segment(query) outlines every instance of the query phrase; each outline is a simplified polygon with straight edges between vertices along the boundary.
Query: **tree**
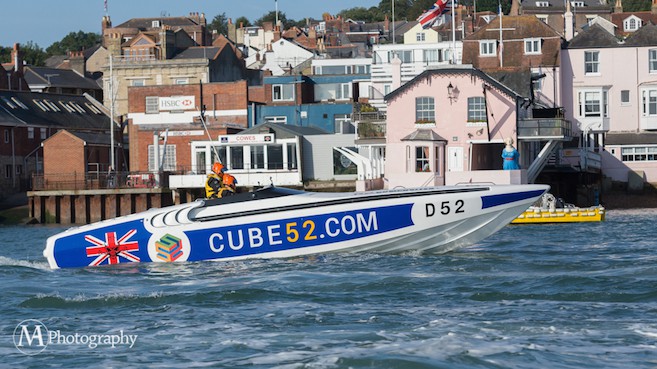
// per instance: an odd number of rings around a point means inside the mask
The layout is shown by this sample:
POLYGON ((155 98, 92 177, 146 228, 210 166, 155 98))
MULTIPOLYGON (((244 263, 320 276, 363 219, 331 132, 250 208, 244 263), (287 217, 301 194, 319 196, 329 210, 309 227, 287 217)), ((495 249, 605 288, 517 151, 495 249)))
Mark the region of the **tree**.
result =
POLYGON ((382 21, 385 17, 378 7, 372 7, 369 9, 362 7, 354 7, 354 8, 343 10, 337 14, 344 19, 351 19, 357 21, 363 21, 367 23, 382 21))
POLYGON ((413 20, 418 17, 413 18, 409 16, 409 11, 412 6, 414 2, 413 0, 381 0, 378 7, 382 14, 387 14, 390 20, 392 17, 392 1, 394 1, 395 9, 395 20, 401 20, 405 19, 409 20, 413 20))
POLYGON ((87 49, 100 43, 101 39, 100 34, 89 32, 80 31, 76 32, 72 32, 67 35, 60 41, 55 42, 45 50, 49 56, 54 55, 65 55, 70 51, 79 51, 87 49))
POLYGON ((21 45, 21 51, 23 54, 23 59, 27 64, 35 66, 45 66, 45 61, 48 57, 47 53, 41 48, 36 44, 29 40, 25 45, 21 45))
MULTIPOLYGON (((276 15, 276 11, 271 11, 255 21, 255 25, 262 26, 266 22, 270 22, 275 25, 276 15)), ((288 20, 284 12, 279 12, 278 16, 278 20, 282 23, 282 29, 286 29, 296 23, 292 20, 288 20)))
POLYGON ((209 30, 216 30, 218 34, 222 34, 226 35, 228 30, 228 23, 227 18, 225 13, 221 13, 221 14, 216 15, 208 26, 209 30))
POLYGON ((0 63, 7 63, 11 61, 11 56, 12 48, 8 47, 0 47, 0 63))
POLYGON ((236 27, 239 27, 240 25, 240 24, 245 27, 251 26, 252 25, 251 22, 245 17, 243 16, 236 18, 235 23, 236 27))

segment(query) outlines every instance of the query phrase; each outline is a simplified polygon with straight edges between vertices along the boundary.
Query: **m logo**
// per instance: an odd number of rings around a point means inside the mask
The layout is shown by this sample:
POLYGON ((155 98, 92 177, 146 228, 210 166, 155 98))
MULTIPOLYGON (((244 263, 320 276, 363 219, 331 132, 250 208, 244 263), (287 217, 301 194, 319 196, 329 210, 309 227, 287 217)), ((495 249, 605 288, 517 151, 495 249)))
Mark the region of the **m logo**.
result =
POLYGON ((47 327, 40 321, 33 319, 28 319, 19 323, 16 327, 13 334, 13 338, 15 346, 20 352, 26 355, 35 355, 43 351, 47 346, 49 342, 49 333, 47 327))

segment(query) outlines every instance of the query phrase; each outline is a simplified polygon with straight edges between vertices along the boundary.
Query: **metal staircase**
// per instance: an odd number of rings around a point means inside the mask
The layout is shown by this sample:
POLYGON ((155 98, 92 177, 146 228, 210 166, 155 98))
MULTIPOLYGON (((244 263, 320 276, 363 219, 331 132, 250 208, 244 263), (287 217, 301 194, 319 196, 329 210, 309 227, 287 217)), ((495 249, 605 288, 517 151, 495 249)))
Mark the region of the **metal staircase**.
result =
POLYGON ((534 183, 536 179, 545 166, 552 155, 559 146, 560 146, 561 142, 560 140, 551 140, 546 143, 532 163, 529 167, 527 171, 527 179, 528 183, 534 183))

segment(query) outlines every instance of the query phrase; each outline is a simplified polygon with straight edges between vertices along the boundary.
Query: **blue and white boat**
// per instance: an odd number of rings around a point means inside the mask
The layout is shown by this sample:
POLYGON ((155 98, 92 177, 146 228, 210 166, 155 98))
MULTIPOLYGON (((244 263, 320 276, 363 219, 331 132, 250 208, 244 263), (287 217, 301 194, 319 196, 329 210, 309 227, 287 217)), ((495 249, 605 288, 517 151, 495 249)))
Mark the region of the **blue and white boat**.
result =
POLYGON ((142 262, 175 262, 209 260, 234 260, 254 258, 283 258, 333 252, 441 253, 478 242, 496 232, 522 213, 550 188, 545 185, 489 185, 474 184, 466 185, 350 193, 326 193, 308 192, 276 187, 269 187, 217 200, 202 200, 148 211, 69 229, 48 239, 44 254, 52 268, 66 268, 142 262))

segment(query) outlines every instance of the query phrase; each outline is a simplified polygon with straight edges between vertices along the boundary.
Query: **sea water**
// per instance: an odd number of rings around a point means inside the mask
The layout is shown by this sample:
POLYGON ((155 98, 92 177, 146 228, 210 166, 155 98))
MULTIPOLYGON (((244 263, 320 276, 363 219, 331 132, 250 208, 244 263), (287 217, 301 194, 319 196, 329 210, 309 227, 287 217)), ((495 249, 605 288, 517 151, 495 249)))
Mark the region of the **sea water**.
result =
POLYGON ((0 228, 0 327, 0 368, 127 368, 455 368, 657 368, 657 210, 610 211, 604 223, 508 226, 481 243, 442 255, 332 254, 297 259, 169 264, 126 264, 115 267, 51 270, 42 255, 46 238, 64 227, 25 226, 0 228))

